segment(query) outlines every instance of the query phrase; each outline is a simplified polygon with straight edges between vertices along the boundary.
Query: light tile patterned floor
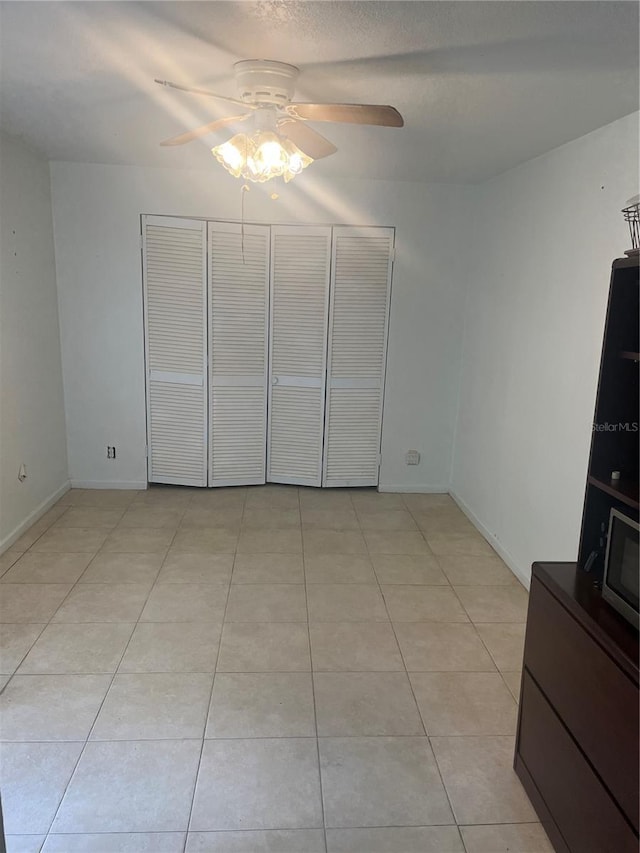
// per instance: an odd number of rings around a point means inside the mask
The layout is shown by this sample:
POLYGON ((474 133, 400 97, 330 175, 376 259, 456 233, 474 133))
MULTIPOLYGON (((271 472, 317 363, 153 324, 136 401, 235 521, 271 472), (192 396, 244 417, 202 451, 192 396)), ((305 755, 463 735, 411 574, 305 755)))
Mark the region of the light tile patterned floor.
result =
POLYGON ((379 494, 371 490, 320 490, 273 486, 216 490, 154 487, 145 492, 72 490, 0 559, 0 687, 1 786, 9 853, 183 853, 502 853, 547 853, 552 850, 511 767, 527 599, 525 590, 447 496, 379 494))

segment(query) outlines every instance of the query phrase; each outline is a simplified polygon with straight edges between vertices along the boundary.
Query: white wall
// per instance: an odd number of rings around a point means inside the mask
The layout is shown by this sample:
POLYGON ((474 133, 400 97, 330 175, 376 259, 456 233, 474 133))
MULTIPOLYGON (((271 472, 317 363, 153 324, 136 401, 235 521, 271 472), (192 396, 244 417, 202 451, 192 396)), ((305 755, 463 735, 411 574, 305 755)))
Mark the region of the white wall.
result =
MULTIPOLYGON (((140 486, 146 482, 144 385, 139 218, 141 213, 240 219, 240 184, 212 162, 210 173, 58 162, 51 165, 70 478, 76 484, 140 486), (117 459, 106 460, 106 444, 117 446, 117 459)), ((303 177, 280 189, 277 202, 268 198, 274 187, 253 187, 245 198, 245 217, 247 221, 378 224, 396 226, 397 258, 394 270, 381 477, 382 487, 446 491, 449 486, 464 303, 463 225, 470 189, 395 182, 345 180, 320 183, 312 174, 313 166, 303 177), (404 452, 415 448, 423 454, 420 466, 405 466, 404 452)))
POLYGON ((7 547, 52 501, 67 485, 67 462, 50 189, 49 166, 17 141, 3 134, 0 138, 0 506, 0 551, 7 547), (21 463, 26 463, 28 476, 21 484, 17 476, 21 463))
POLYGON ((611 264, 631 243, 620 210, 628 198, 638 192, 638 114, 618 121, 506 173, 479 188, 473 206, 475 226, 471 247, 460 399, 455 441, 452 486, 454 495, 497 546, 514 571, 528 581, 532 560, 576 560, 611 264))

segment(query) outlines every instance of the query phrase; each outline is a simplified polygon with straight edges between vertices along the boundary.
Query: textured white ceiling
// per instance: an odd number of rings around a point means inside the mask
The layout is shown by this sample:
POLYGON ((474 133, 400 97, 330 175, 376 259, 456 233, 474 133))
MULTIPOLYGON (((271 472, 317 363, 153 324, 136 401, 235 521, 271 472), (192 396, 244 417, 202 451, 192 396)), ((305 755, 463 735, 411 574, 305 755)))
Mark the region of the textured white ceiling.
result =
POLYGON ((52 159, 187 168, 211 168, 210 146, 222 140, 209 137, 180 148, 159 148, 159 141, 227 113, 214 101, 161 88, 152 82, 155 76, 236 95, 231 66, 237 59, 258 58, 276 59, 300 66, 297 100, 390 103, 405 116, 404 129, 319 124, 313 125, 339 147, 338 153, 312 166, 318 174, 434 181, 480 181, 638 109, 638 5, 631 2, 339 2, 246 1, 238 2, 0 2, 0 126, 52 159))

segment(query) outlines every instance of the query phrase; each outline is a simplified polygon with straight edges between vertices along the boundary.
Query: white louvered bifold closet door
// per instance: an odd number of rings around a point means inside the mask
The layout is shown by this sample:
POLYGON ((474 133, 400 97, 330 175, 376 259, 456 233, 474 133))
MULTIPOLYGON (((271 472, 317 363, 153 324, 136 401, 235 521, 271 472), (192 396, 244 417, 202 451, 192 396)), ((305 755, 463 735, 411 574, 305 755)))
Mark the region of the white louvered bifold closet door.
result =
POLYGON ((269 269, 270 227, 245 225, 243 231, 239 224, 210 222, 208 226, 209 236, 209 377, 210 395, 209 486, 260 484, 265 483, 266 457, 269 269))
POLYGON ((165 217, 143 216, 143 284, 145 315, 145 341, 147 376, 147 412, 148 478, 150 482, 203 486, 207 483, 206 303, 206 247, 204 222, 165 217))
POLYGON ((333 242, 324 448, 323 487, 378 485, 380 443, 394 230, 390 228, 334 227, 333 242))
POLYGON ((325 382, 326 374, 327 320, 331 246, 331 227, 271 226, 271 310, 268 457, 267 479, 272 482, 317 486, 321 485, 325 382))

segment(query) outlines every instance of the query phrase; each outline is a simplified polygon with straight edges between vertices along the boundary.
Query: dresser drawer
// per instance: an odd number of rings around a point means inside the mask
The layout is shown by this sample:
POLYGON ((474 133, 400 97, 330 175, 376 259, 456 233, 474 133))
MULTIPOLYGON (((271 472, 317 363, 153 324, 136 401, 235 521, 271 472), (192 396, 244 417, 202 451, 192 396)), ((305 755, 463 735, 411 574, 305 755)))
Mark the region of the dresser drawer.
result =
POLYGON ((539 790, 568 848, 575 853, 638 853, 638 841, 634 832, 530 676, 524 672, 521 700, 521 719, 518 744, 518 754, 539 790))
POLYGON ((638 688, 540 581, 534 578, 531 588, 525 647, 524 663, 550 703, 633 825, 638 829, 638 688))

